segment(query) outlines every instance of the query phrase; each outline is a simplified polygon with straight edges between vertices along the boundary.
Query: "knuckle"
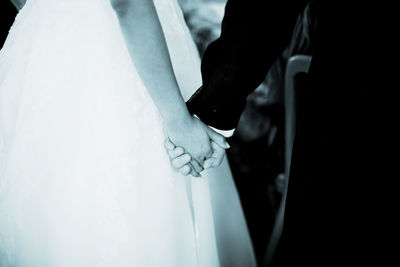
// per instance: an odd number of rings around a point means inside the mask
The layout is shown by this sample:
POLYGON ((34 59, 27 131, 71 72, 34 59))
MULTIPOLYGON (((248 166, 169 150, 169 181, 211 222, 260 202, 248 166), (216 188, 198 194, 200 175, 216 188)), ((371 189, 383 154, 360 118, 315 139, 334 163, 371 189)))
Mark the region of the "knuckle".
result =
POLYGON ((177 149, 176 147, 175 153, 178 154, 183 154, 184 152, 183 148, 179 147, 177 149))
POLYGON ((184 158, 185 156, 184 161, 188 163, 189 162, 192 160, 190 155, 189 154, 185 154, 184 156, 184 158))
POLYGON ((179 156, 179 153, 176 152, 176 150, 173 150, 170 155, 172 158, 175 158, 179 156))
POLYGON ((180 158, 180 161, 182 165, 185 165, 189 163, 190 161, 191 160, 189 155, 185 154, 186 155, 182 155, 180 158))
POLYGON ((189 166, 185 165, 185 166, 181 168, 181 173, 184 175, 188 175, 190 173, 191 169, 189 166))

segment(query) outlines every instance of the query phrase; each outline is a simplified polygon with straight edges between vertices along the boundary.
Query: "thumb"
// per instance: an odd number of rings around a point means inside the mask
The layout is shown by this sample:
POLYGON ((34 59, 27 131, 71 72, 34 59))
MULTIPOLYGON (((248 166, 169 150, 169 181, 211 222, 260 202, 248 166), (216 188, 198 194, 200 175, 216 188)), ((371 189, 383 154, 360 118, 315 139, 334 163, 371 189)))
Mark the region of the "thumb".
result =
POLYGON ((221 135, 216 132, 209 127, 207 127, 207 132, 210 138, 213 142, 217 144, 221 147, 226 149, 230 148, 230 146, 227 142, 224 136, 221 135))

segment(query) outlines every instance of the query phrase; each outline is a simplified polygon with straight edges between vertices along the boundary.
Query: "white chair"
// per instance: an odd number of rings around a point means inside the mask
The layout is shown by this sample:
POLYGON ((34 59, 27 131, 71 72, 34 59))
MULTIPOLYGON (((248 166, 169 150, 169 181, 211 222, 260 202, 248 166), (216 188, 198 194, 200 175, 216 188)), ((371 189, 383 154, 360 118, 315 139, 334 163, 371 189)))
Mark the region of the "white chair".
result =
POLYGON ((267 248, 265 260, 265 265, 268 266, 274 255, 282 233, 283 228, 284 214, 286 202, 291 158, 296 126, 296 94, 295 81, 297 75, 301 73, 308 73, 312 58, 311 56, 305 55, 295 55, 290 58, 287 63, 285 75, 284 95, 285 115, 285 176, 284 187, 282 193, 282 199, 276 218, 275 223, 269 243, 267 248))

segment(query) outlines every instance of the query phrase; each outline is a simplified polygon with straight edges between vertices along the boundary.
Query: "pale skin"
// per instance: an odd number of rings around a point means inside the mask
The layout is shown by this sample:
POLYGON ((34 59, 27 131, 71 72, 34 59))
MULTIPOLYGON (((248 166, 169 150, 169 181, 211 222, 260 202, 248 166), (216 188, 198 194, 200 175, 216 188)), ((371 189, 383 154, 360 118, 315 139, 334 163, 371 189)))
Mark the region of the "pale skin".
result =
MULTIPOLYGON (((176 147, 168 138, 165 142, 165 147, 170 157, 173 168, 185 176, 191 174, 191 170, 190 161, 191 158, 189 154, 185 153, 185 150, 181 147, 176 147)), ((206 169, 219 167, 223 160, 225 155, 225 149, 213 142, 212 143, 213 151, 213 155, 209 158, 205 160, 204 164, 204 168, 206 169)))
POLYGON ((224 149, 229 147, 224 137, 215 132, 189 113, 178 86, 172 67, 166 43, 153 1, 145 0, 109 0, 117 15, 124 38, 132 60, 163 120, 165 131, 167 136, 166 147, 171 159, 172 166, 181 173, 185 175, 189 174, 198 177, 205 167, 216 167, 222 162, 224 149))

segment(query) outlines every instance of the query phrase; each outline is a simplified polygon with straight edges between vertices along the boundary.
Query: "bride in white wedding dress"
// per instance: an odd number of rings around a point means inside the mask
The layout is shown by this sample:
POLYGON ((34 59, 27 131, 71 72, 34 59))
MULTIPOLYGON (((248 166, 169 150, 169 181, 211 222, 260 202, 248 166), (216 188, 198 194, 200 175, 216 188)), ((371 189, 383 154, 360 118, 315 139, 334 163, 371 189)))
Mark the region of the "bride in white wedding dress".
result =
MULTIPOLYGON (((154 72, 144 71, 132 58, 117 16, 109 0, 29 0, 18 15, 0 54, 0 267, 134 267, 160 266, 171 267, 255 266, 253 251, 240 203, 227 162, 223 162, 219 168, 203 172, 200 179, 181 176, 171 168, 168 156, 163 148, 165 121, 163 109, 180 106, 178 102, 168 104, 171 95, 158 96, 145 85, 146 77, 166 76, 169 69, 160 72, 154 65, 154 72)), ((175 75, 184 99, 188 98, 201 84, 199 58, 176 0, 153 0, 164 35, 175 75)), ((143 18, 152 17, 143 10, 143 18)), ((143 30, 147 25, 133 25, 143 30)), ((150 59, 153 55, 141 55, 150 59)))

